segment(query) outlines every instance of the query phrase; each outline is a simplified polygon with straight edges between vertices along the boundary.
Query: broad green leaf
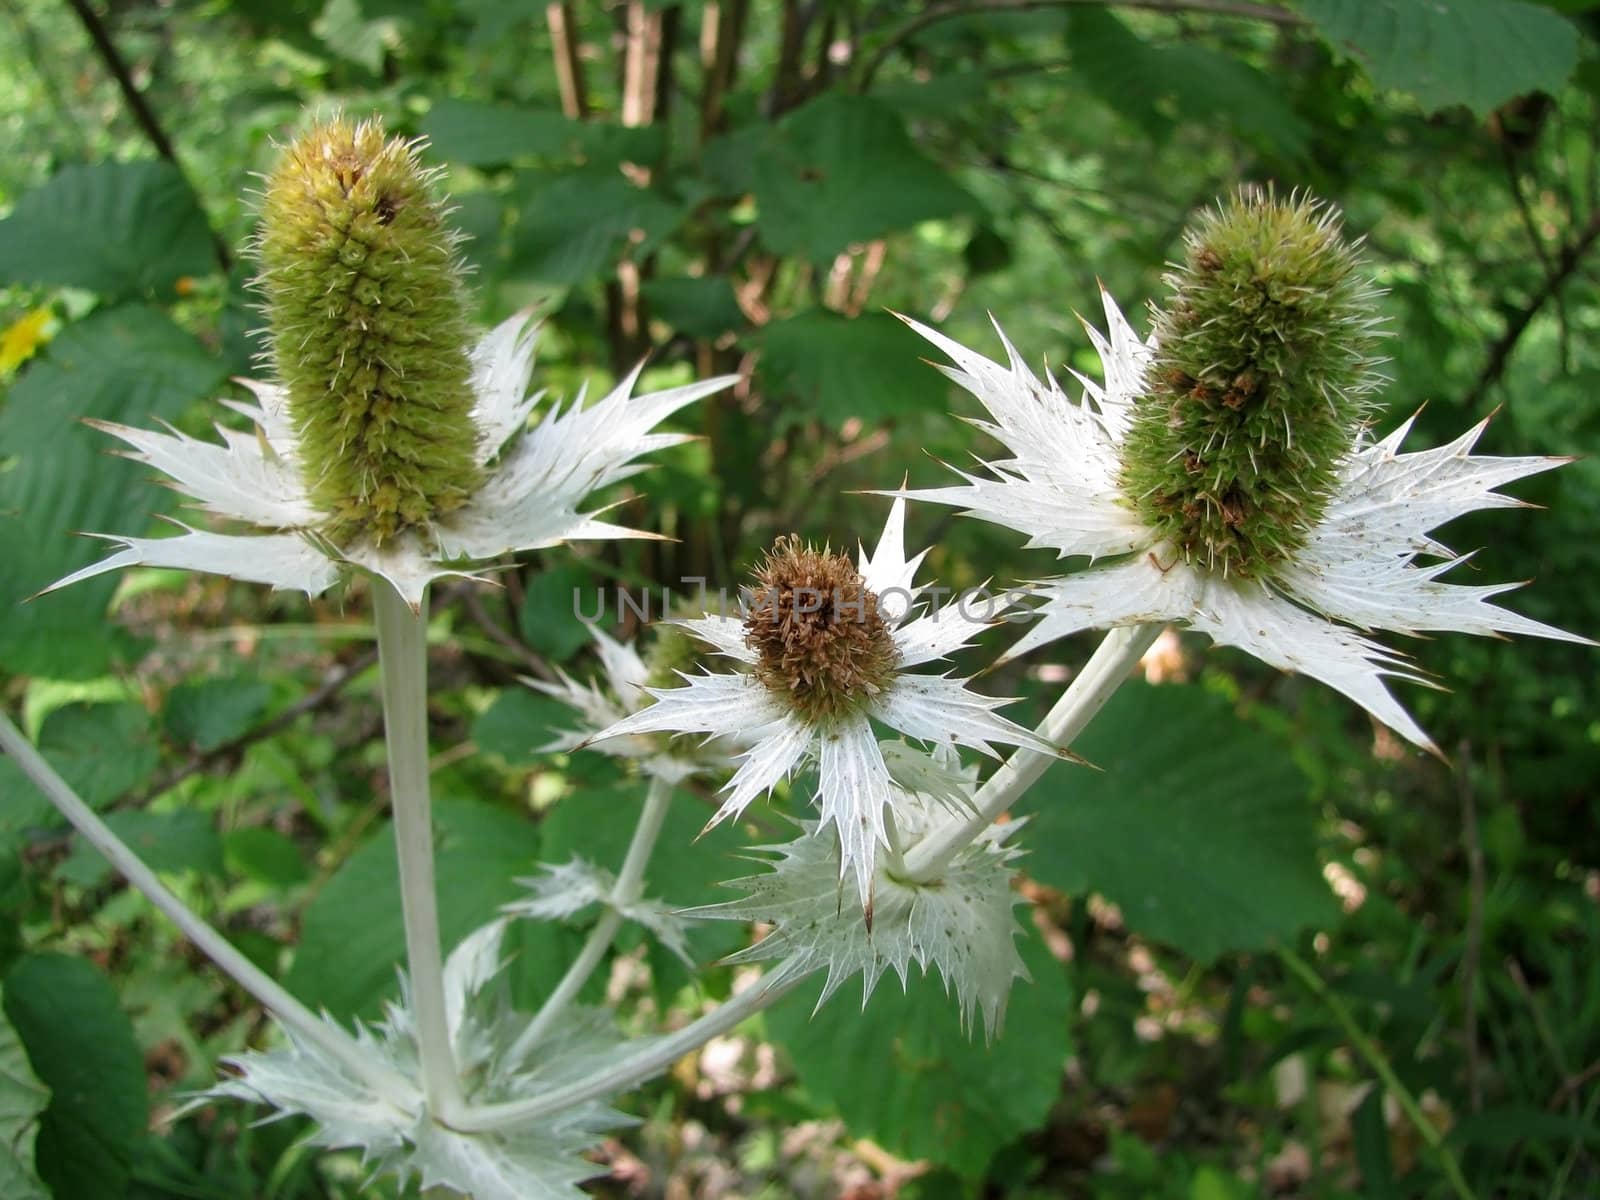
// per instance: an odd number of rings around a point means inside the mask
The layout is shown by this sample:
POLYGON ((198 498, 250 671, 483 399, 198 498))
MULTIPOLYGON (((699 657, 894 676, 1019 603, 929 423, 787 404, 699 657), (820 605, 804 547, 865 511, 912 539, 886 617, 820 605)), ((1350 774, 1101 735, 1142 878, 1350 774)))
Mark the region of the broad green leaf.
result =
POLYGON ((1074 68, 1101 101, 1139 126, 1148 136, 1161 141, 1182 121, 1200 121, 1232 132, 1245 141, 1281 158, 1303 158, 1311 129, 1282 99, 1282 88, 1267 75, 1236 56, 1191 43, 1158 44, 1144 40, 1110 12, 1096 7, 1070 12, 1069 38, 1074 68))
POLYGON ((398 22, 390 18, 368 19, 359 0, 327 0, 320 15, 310 24, 311 31, 335 54, 376 74, 381 71, 387 49, 399 39, 398 22))
POLYGON ((437 99, 419 125, 432 144, 431 152, 444 159, 473 166, 495 166, 527 159, 566 158, 576 154, 583 144, 585 133, 582 124, 550 109, 530 109, 449 98, 437 99))
MULTIPOLYGON (((396 971, 404 965, 404 935, 392 831, 385 828, 359 847, 321 890, 303 914, 302 936, 285 986, 313 1008, 326 1007, 337 1019, 378 1016, 380 1001, 396 994, 396 971)), ((474 802, 455 800, 435 804, 436 871, 444 952, 496 914, 499 907, 520 894, 512 879, 531 873, 540 847, 537 829, 530 819, 474 802)))
POLYGON ((754 192, 762 240, 776 253, 801 255, 815 262, 826 261, 847 247, 927 220, 981 212, 979 201, 913 145, 896 111, 877 100, 831 91, 773 125, 757 125, 724 138, 707 148, 706 169, 724 190, 754 192))
MULTIPOLYGON (((143 785, 154 772, 160 760, 149 717, 140 705, 129 703, 67 705, 50 713, 40 731, 38 748, 49 763, 90 807, 101 808, 143 785)), ((35 825, 55 823, 54 809, 8 756, 0 760, 0 828, 15 830, 35 825)))
POLYGON ((168 736, 178 743, 202 751, 211 751, 248 731, 271 703, 273 688, 261 680, 238 678, 216 678, 181 683, 167 694, 163 717, 168 736))
POLYGON ((0 223, 0 282, 73 286, 116 297, 145 291, 170 300, 173 285, 180 277, 210 274, 218 269, 206 218, 178 170, 162 160, 65 167, 43 186, 20 197, 10 216, 0 223))
POLYGON ((1033 817, 1022 836, 1026 871, 1041 882, 1070 893, 1097 892, 1119 905, 1128 926, 1207 962, 1228 951, 1260 948, 1337 914, 1315 856, 1315 831, 1306 782, 1284 745, 1239 720, 1228 703, 1196 686, 1125 685, 1072 747, 1100 770, 1058 764, 1027 794, 1023 806, 1033 817))
POLYGON ((1481 116, 1508 100, 1531 91, 1558 92, 1577 63, 1578 32, 1568 20, 1544 7, 1513 0, 1301 0, 1299 6, 1333 47, 1355 55, 1378 86, 1412 93, 1429 113, 1463 103, 1481 116))
POLYGON ((35 1075, 16 1031, 9 1020, 0 1015, 0 1194, 11 1200, 50 1200, 35 1168, 35 1144, 41 1116, 50 1102, 50 1091, 35 1075))
POLYGON ((432 156, 480 168, 540 160, 563 163, 582 158, 593 162, 652 161, 659 155, 663 139, 659 127, 627 127, 607 122, 578 122, 551 108, 530 108, 450 98, 436 99, 420 123, 421 132, 430 139, 432 156))
POLYGON ((259 882, 278 888, 286 888, 304 881, 309 874, 303 855, 292 839, 275 830, 264 827, 247 827, 230 831, 223 839, 223 852, 226 863, 230 868, 259 882))
POLYGON ((617 258, 624 243, 638 243, 636 254, 672 232, 686 216, 686 207, 657 190, 636 186, 610 166, 592 166, 557 174, 523 177, 532 193, 523 208, 513 236, 511 273, 544 283, 559 285, 580 283, 604 273, 617 258))
POLYGON ((175 419, 189 403, 212 394, 223 382, 224 363, 159 312, 143 306, 104 310, 67 327, 11 388, 0 416, 0 445, 18 461, 0 475, 0 580, 0 666, 17 673, 78 679, 102 673, 112 657, 118 635, 102 618, 118 580, 105 576, 23 604, 26 599, 58 578, 110 552, 104 542, 75 535, 81 531, 146 533, 149 513, 169 508, 173 492, 150 484, 147 470, 109 455, 113 440, 80 424, 87 416, 144 427, 157 418, 175 419))
POLYGON ((663 321, 678 331, 699 338, 713 338, 724 332, 742 327, 746 322, 727 278, 718 276, 703 278, 680 277, 649 280, 643 285, 642 293, 651 316, 663 321))
POLYGON ((143 1060, 130 1023, 109 980, 86 960, 59 955, 35 955, 22 959, 8 974, 4 982, 3 1009, 22 1041, 34 1072, 52 1094, 39 1128, 36 1151, 37 1170, 57 1200, 122 1200, 129 1182, 132 1162, 146 1131, 148 1106, 143 1060))
POLYGON ((1004 1029, 991 1046, 962 1032, 957 1007, 936 977, 911 977, 904 994, 893 977, 881 982, 863 1012, 849 982, 813 1017, 820 982, 807 985, 768 1014, 768 1033, 787 1053, 806 1092, 818 1103, 837 1110, 854 1136, 871 1138, 901 1157, 929 1160, 978 1179, 997 1151, 1044 1123, 1060 1092, 1062 1071, 1069 1051, 1073 998, 1062 967, 1032 934, 1018 943, 1033 982, 1018 980, 1012 990, 1004 1029))
MULTIPOLYGON (((172 873, 191 872, 214 876, 221 876, 223 868, 223 846, 210 814, 192 809, 153 812, 133 810, 117 811, 107 815, 106 824, 153 870, 172 873)), ((85 888, 95 886, 110 875, 111 865, 92 847, 78 839, 73 854, 56 869, 56 877, 85 888)))
POLYGON ((558 731, 576 727, 579 719, 576 713, 556 700, 523 687, 511 687, 501 692, 491 705, 472 725, 472 739, 481 752, 500 756, 510 765, 527 765, 540 757, 540 748, 550 742, 558 731))
POLYGON ((593 593, 600 585, 593 574, 579 563, 567 562, 551 566, 537 572, 529 582, 519 614, 519 624, 523 636, 533 649, 552 661, 563 662, 592 639, 578 614, 580 604, 586 612, 593 603, 593 593))
POLYGON ((792 415, 795 421, 817 418, 836 425, 853 416, 871 424, 893 416, 919 410, 945 412, 949 400, 937 374, 917 369, 926 344, 897 319, 885 313, 868 313, 852 319, 820 308, 772 322, 755 335, 762 349, 761 369, 770 394, 791 396, 799 402, 792 415))

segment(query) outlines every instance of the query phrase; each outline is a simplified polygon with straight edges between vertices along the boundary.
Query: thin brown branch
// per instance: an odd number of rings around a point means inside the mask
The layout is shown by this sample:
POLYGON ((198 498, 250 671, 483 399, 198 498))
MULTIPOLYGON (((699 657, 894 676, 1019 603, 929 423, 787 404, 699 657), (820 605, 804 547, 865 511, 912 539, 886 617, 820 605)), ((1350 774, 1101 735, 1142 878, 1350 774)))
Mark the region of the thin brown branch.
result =
POLYGON ((463 585, 459 592, 466 614, 489 639, 504 649, 528 670, 542 680, 552 682, 556 680, 556 674, 549 665, 526 644, 495 620, 484 603, 481 588, 469 581, 463 585))
MULTIPOLYGON (((104 65, 115 81, 133 118, 159 155, 173 166, 198 202, 198 195, 184 170, 176 151, 155 113, 139 90, 125 61, 115 45, 105 25, 86 0, 67 0, 88 35, 104 65)), ((221 237, 207 222, 208 230, 218 264, 224 275, 232 269, 232 255, 221 237)))
POLYGON ((546 21, 551 35, 558 87, 564 115, 573 120, 585 120, 589 112, 586 86, 582 62, 579 55, 572 7, 568 0, 560 0, 546 5, 546 21))
POLYGON ((1477 407, 1491 387, 1500 380, 1520 339, 1535 317, 1559 292, 1569 277, 1578 270, 1585 256, 1600 237, 1600 209, 1592 214, 1576 239, 1563 245, 1555 260, 1554 269, 1548 273, 1541 287, 1525 306, 1511 317, 1504 332, 1491 349, 1487 360, 1478 380, 1465 398, 1466 407, 1477 407))
POLYGON ((1256 20, 1291 27, 1303 26, 1305 18, 1291 10, 1267 4, 1252 3, 1247 0, 943 0, 910 17, 891 29, 864 60, 857 76, 855 91, 863 93, 869 90, 879 69, 897 48, 934 24, 964 16, 1088 5, 1139 9, 1170 13, 1196 13, 1256 20))
POLYGON ((725 123, 724 100, 735 80, 739 48, 743 38, 749 0, 722 0, 704 5, 701 18, 700 48, 704 79, 700 104, 700 140, 702 144, 721 131, 725 123))

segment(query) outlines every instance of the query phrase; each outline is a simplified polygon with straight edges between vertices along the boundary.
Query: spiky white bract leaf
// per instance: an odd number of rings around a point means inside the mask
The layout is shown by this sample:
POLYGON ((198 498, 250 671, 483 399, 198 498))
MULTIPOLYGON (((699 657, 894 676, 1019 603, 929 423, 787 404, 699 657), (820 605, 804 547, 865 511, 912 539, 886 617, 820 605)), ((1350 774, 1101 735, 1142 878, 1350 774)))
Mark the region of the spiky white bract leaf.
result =
MULTIPOLYGON (((579 1200, 584 1194, 577 1185, 597 1172, 584 1156, 606 1131, 627 1123, 628 1119, 595 1100, 512 1129, 467 1135, 431 1120, 419 1085, 392 1084, 382 1089, 289 1030, 285 1047, 228 1058, 238 1077, 225 1079, 203 1096, 269 1104, 282 1115, 301 1114, 315 1122, 307 1140, 324 1147, 358 1149, 375 1172, 416 1179, 424 1189, 441 1185, 476 1200, 579 1200)), ((515 1036, 526 1020, 511 1010, 500 974, 503 919, 476 930, 449 958, 444 974, 449 1030, 468 1103, 488 1106, 575 1082, 614 1056, 621 1044, 606 1014, 574 1008, 531 1044, 521 1048, 515 1036)), ((415 1080, 418 1064, 413 1018, 404 998, 376 1025, 355 1030, 361 1053, 372 1056, 371 1076, 415 1080)))
MULTIPOLYGON (((904 603, 880 608, 896 654, 896 666, 875 693, 861 698, 857 708, 815 723, 751 671, 686 675, 683 688, 647 689, 656 701, 599 732, 594 741, 655 732, 701 733, 745 745, 712 823, 733 817, 809 763, 818 769, 817 803, 822 827, 836 830, 843 849, 838 869, 854 877, 863 904, 871 893, 878 850, 886 838, 884 813, 897 793, 872 723, 877 720, 914 739, 936 746, 968 745, 992 756, 995 744, 1019 745, 1053 754, 1055 748, 995 711, 1008 702, 969 691, 966 680, 907 671, 953 651, 994 622, 988 607, 975 614, 955 605, 913 617, 911 603, 921 591, 912 578, 925 553, 907 556, 904 546, 905 501, 896 499, 874 551, 858 558, 864 584, 880 596, 891 589, 904 603)), ((680 623, 744 668, 755 663, 741 623, 722 615, 680 623)))
POLYGON ((593 905, 612 908, 622 916, 649 929, 659 941, 688 965, 694 966, 685 935, 685 923, 666 903, 648 898, 618 899, 614 873, 577 857, 564 864, 541 864, 541 875, 517 879, 517 883, 529 889, 530 895, 502 906, 502 912, 509 916, 549 920, 569 919, 593 905))
POLYGON ((353 567, 387 579, 415 608, 434 579, 471 573, 462 563, 574 541, 651 535, 608 523, 580 510, 590 494, 644 469, 640 456, 686 440, 684 435, 652 432, 659 423, 691 402, 729 386, 737 377, 724 376, 652 394, 632 396, 642 365, 592 407, 552 405, 541 422, 526 428, 541 396, 528 394, 536 329, 523 312, 486 334, 472 354, 475 420, 479 435, 477 458, 486 468, 484 482, 465 505, 431 525, 377 547, 365 542, 335 547, 318 533, 331 523, 312 500, 300 466, 299 442, 280 387, 245 381, 259 403, 222 402, 256 422, 252 434, 221 429, 222 444, 103 423, 96 426, 132 447, 127 455, 164 473, 175 488, 219 516, 256 527, 256 535, 224 535, 190 530, 174 538, 112 537, 122 550, 53 584, 48 591, 113 570, 140 565, 198 570, 316 595, 337 583, 343 569, 353 567))
MULTIPOLYGON (((885 973, 892 970, 904 986, 912 964, 925 972, 936 967, 959 1004, 964 1026, 970 1029, 979 1014, 987 1037, 992 1039, 1000 1026, 1013 979, 1027 976, 1013 939, 1020 931, 1012 912, 1019 899, 1011 888, 1016 852, 1005 841, 1019 825, 992 826, 955 856, 938 879, 921 885, 897 879, 880 861, 873 882, 869 913, 840 887, 840 852, 837 840, 813 823, 805 823, 803 836, 789 843, 760 848, 776 856, 768 873, 732 881, 727 885, 747 892, 741 899, 688 911, 696 917, 771 923, 775 929, 755 945, 733 955, 729 962, 782 961, 775 971, 794 979, 820 969, 828 973, 818 1006, 854 975, 862 976, 863 1006, 885 973)), ((932 824, 948 820, 948 800, 921 793, 901 793, 894 806, 896 824, 909 841, 921 836, 932 824)), ((975 781, 969 773, 964 782, 968 803, 975 781)), ((950 773, 954 751, 948 751, 943 768, 950 773)))
MULTIPOLYGON (((619 642, 592 625, 588 628, 595 642, 602 668, 604 687, 598 679, 581 685, 558 667, 555 683, 524 677, 523 683, 577 711, 581 719, 577 727, 560 733, 541 749, 547 752, 571 750, 589 745, 599 734, 655 700, 645 686, 650 671, 631 643, 619 642)), ((674 784, 706 771, 723 769, 729 764, 731 751, 727 742, 714 739, 697 745, 679 739, 668 741, 658 733, 637 733, 608 738, 593 745, 599 752, 634 762, 644 775, 674 784)))
POLYGON ((1593 645, 1586 639, 1502 609, 1488 601, 1518 585, 1459 585, 1440 578, 1464 560, 1430 536, 1434 527, 1476 509, 1520 505, 1494 488, 1567 462, 1555 457, 1492 457, 1471 454, 1486 421, 1445 446, 1405 454, 1399 449, 1412 421, 1378 441, 1361 434, 1338 469, 1336 490, 1299 550, 1256 580, 1235 579, 1189 562, 1136 517, 1134 502, 1120 490, 1120 455, 1151 348, 1139 340, 1110 297, 1103 295, 1109 335, 1088 329, 1103 366, 1104 384, 1082 378, 1082 401, 1071 403, 1052 377, 1041 383, 1001 333, 1008 361, 996 363, 913 321, 910 325, 944 351, 955 365, 941 370, 983 404, 993 421, 978 423, 1004 444, 1013 456, 986 465, 988 477, 966 474, 960 486, 889 493, 959 507, 968 514, 1027 534, 1029 547, 1050 547, 1060 556, 1115 559, 1039 585, 1038 620, 1008 654, 1009 659, 1079 630, 1156 622, 1180 622, 1283 670, 1303 673, 1332 686, 1419 747, 1435 749, 1425 733, 1386 689, 1386 676, 1427 684, 1403 655, 1365 636, 1373 630, 1525 634, 1593 645))

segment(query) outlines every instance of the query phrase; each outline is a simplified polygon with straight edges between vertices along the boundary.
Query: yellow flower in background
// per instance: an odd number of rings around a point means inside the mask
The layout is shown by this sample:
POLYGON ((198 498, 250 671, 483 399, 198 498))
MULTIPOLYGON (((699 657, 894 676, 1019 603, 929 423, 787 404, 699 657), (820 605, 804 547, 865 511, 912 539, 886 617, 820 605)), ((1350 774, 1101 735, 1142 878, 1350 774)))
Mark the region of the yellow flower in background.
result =
POLYGON ((53 336, 56 322, 52 311, 47 307, 42 307, 27 314, 0 333, 0 376, 9 375, 35 354, 39 348, 53 336))

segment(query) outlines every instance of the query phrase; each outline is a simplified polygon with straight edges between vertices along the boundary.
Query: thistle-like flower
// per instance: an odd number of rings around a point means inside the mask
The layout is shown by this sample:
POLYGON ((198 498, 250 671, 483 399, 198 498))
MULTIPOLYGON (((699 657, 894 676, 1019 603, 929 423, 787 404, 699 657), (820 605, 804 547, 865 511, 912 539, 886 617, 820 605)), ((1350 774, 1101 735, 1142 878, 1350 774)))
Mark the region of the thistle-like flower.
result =
POLYGON ((1370 398, 1376 386, 1374 292, 1333 211, 1313 201, 1246 192, 1202 217, 1187 235, 1185 261, 1166 276, 1174 295, 1142 343, 1109 297, 1104 297, 1108 333, 1088 332, 1103 362, 1104 385, 1085 380, 1083 402, 1072 403, 1051 376, 1041 383, 1001 333, 1009 361, 1002 366, 913 321, 956 365, 941 370, 984 404, 992 420, 980 424, 1014 455, 986 466, 993 477, 966 475, 965 485, 905 492, 1026 533, 1031 547, 1052 547, 1060 555, 1114 560, 1044 584, 1039 620, 1011 651, 1014 656, 1083 629, 1177 620, 1279 668, 1311 675, 1341 692, 1408 739, 1437 753, 1430 739, 1383 685, 1385 675, 1427 683, 1405 657, 1364 635, 1370 630, 1517 633, 1581 642, 1587 640, 1487 603, 1518 584, 1459 586, 1439 577, 1464 559, 1428 535, 1438 525, 1473 509, 1521 505, 1493 488, 1570 461, 1553 457, 1496 458, 1470 454, 1486 421, 1442 448, 1401 454, 1410 421, 1379 441, 1366 432, 1370 398))
MULTIPOLYGON (((1001 1024, 1012 981, 1028 975, 1013 942, 1019 930, 1012 909, 1022 899, 1010 888, 1018 851, 1006 841, 1023 823, 990 826, 956 855, 933 882, 918 883, 900 876, 880 858, 876 867, 870 922, 843 902, 839 894, 840 860, 837 840, 816 836, 816 824, 803 823, 804 836, 787 844, 760 848, 776 856, 768 873, 728 882, 748 894, 736 900, 686 911, 685 916, 771 923, 775 928, 759 942, 731 956, 730 963, 779 960, 773 980, 802 977, 817 969, 828 971, 818 1007, 854 974, 862 975, 863 1007, 886 971, 893 968, 904 988, 912 962, 925 972, 937 966, 949 991, 954 991, 967 1029, 980 1009, 986 1036, 992 1039, 1001 1024)), ((893 811, 899 831, 913 842, 945 820, 949 795, 906 790, 897 793, 893 811)), ((930 760, 938 775, 957 781, 968 803, 976 788, 976 768, 963 768, 952 746, 939 746, 930 760)))
POLYGON ((1046 742, 995 712, 1007 701, 970 692, 963 679, 909 672, 965 645, 1001 611, 992 602, 955 605, 909 618, 919 590, 911 585, 926 550, 908 560, 904 550, 904 502, 897 499, 873 555, 861 550, 858 567, 849 558, 784 537, 773 547, 745 598, 744 618, 713 614, 680 623, 744 669, 729 673, 681 674, 687 687, 648 690, 656 702, 608 727, 593 740, 653 732, 702 732, 746 745, 713 823, 735 816, 810 759, 818 761, 820 825, 836 827, 842 849, 839 872, 853 872, 864 904, 871 893, 879 844, 887 840, 885 816, 899 793, 872 724, 875 720, 923 743, 968 745, 993 756, 992 741, 1055 752, 1046 742))
MULTIPOLYGON (((201 1096, 270 1104, 284 1114, 304 1114, 316 1122, 308 1140, 319 1147, 359 1149, 374 1172, 416 1179, 423 1190, 439 1186, 476 1200, 581 1199, 577 1184, 597 1171, 583 1156, 607 1131, 629 1123, 628 1118, 595 1100, 522 1126, 493 1133, 463 1133, 444 1126, 429 1114, 420 1088, 407 1082, 416 1076, 417 1046, 409 1004, 404 996, 375 1028, 356 1031, 370 1068, 360 1077, 290 1030, 285 1048, 231 1056, 227 1061, 239 1072, 201 1096)), ((510 1008, 500 974, 503 919, 474 932, 450 957, 443 976, 452 1044, 472 1101, 489 1105, 585 1080, 624 1045, 601 1010, 572 1009, 536 1041, 507 1054, 522 1020, 510 1008)))
POLYGON ((596 405, 552 406, 534 428, 524 432, 541 396, 528 393, 535 333, 526 313, 502 323, 474 347, 470 344, 456 242, 415 143, 385 138, 380 125, 336 119, 319 125, 288 147, 266 185, 257 250, 277 383, 246 382, 257 403, 223 402, 256 423, 253 434, 218 428, 223 444, 98 422, 94 425, 132 447, 125 455, 155 467, 211 514, 255 526, 260 532, 243 536, 184 528, 179 536, 155 539, 99 534, 122 549, 45 590, 136 564, 200 570, 317 594, 333 585, 348 565, 387 579, 416 608, 433 578, 468 572, 471 561, 578 540, 644 535, 578 511, 588 494, 638 472, 637 456, 687 440, 685 435, 650 432, 678 409, 734 382, 722 377, 631 399, 642 364, 596 405))

